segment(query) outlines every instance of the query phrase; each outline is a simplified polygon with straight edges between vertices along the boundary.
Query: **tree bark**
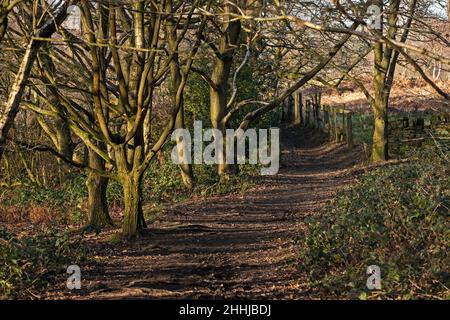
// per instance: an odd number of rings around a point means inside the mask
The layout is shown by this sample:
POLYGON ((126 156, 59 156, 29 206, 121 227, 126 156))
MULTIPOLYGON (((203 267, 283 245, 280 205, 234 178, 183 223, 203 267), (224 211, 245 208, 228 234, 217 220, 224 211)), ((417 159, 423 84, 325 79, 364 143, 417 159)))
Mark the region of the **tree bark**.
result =
POLYGON ((127 175, 122 177, 122 182, 124 202, 124 215, 122 231, 124 236, 127 238, 131 238, 139 235, 146 226, 143 213, 142 206, 142 178, 136 172, 132 172, 127 175))
MULTIPOLYGON (((233 57, 238 46, 241 29, 241 24, 239 20, 228 22, 224 24, 224 33, 220 36, 218 51, 216 54, 214 69, 211 78, 214 85, 210 89, 210 114, 212 127, 221 131, 223 135, 225 135, 226 125, 224 122, 224 118, 227 113, 227 103, 229 88, 228 83, 233 63, 233 57)), ((223 163, 219 163, 218 170, 219 175, 234 174, 233 166, 226 165, 225 160, 223 163)), ((235 9, 227 6, 225 11, 230 11, 235 9)))
POLYGON ((372 146, 371 161, 374 162, 386 161, 388 158, 388 137, 387 104, 379 97, 375 97, 372 106, 374 114, 374 126, 372 140, 372 146))
MULTIPOLYGON (((374 46, 374 61, 373 72, 374 96, 371 101, 374 117, 374 128, 372 140, 372 147, 371 162, 377 162, 388 160, 389 155, 388 132, 388 111, 390 94, 395 73, 399 53, 395 51, 391 48, 378 42, 374 46)), ((400 4, 400 0, 391 0, 387 12, 387 37, 391 39, 395 39, 398 28, 397 24, 399 15, 400 4)), ((412 0, 409 4, 409 17, 404 27, 405 28, 401 36, 400 42, 406 42, 414 13, 417 4, 417 0, 412 0)), ((376 35, 383 36, 383 28, 384 22, 382 18, 381 24, 381 28, 375 31, 376 35)), ((383 9, 383 0, 377 0, 377 5, 383 9)))
MULTIPOLYGON (((99 173, 93 170, 89 170, 86 183, 88 191, 88 227, 100 228, 114 224, 109 214, 107 199, 107 188, 109 179, 100 175, 99 173)), ((91 150, 89 150, 89 167, 93 169, 104 171, 105 169, 105 164, 103 159, 98 154, 91 150)))
MULTIPOLYGON (((181 164, 179 165, 182 181, 186 188, 191 189, 195 186, 195 181, 192 166, 191 164, 181 164)), ((184 108, 182 107, 179 112, 176 119, 175 125, 175 129, 185 128, 184 117, 184 108)), ((183 139, 179 136, 176 144, 185 143, 184 141, 179 141, 183 139)))
MULTIPOLYGON (((210 115, 212 128, 217 129, 224 135, 226 130, 225 124, 223 120, 227 112, 228 81, 232 64, 232 58, 228 57, 229 58, 217 59, 212 76, 212 80, 216 87, 210 89, 210 115)), ((218 164, 218 171, 219 175, 226 175, 231 173, 227 164, 223 162, 218 164)))
POLYGON ((35 59, 38 47, 33 39, 30 41, 25 51, 25 53, 11 89, 9 96, 0 119, 0 159, 2 157, 4 146, 9 131, 19 110, 20 102, 30 73, 35 59))
POLYGON ((448 0, 447 3, 447 17, 449 23, 450 21, 450 0, 448 0))
MULTIPOLYGON (((128 162, 127 145, 122 145, 115 148, 115 154, 117 166, 118 178, 123 190, 124 214, 122 225, 122 235, 127 238, 132 238, 141 234, 146 225, 144 218, 142 207, 142 187, 143 171, 139 170, 139 167, 142 163, 141 159, 135 158, 134 166, 128 162)), ((141 149, 143 145, 139 145, 137 149, 141 149)), ((134 150, 137 152, 140 154, 140 150, 134 150)), ((139 158, 140 158, 140 155, 134 155, 139 158)))
POLYGON ((62 117, 55 119, 55 129, 57 144, 57 149, 60 154, 64 155, 64 157, 68 159, 72 159, 75 147, 75 145, 72 140, 71 133, 68 123, 62 117))
MULTIPOLYGON (((173 19, 171 18, 167 20, 168 45, 173 57, 170 63, 171 84, 172 96, 172 104, 175 109, 177 106, 177 92, 181 82, 181 76, 179 64, 178 43, 176 29, 173 19)), ((189 189, 193 189, 195 182, 191 164, 180 164, 179 167, 183 184, 189 189)), ((182 99, 180 108, 175 121, 175 129, 183 129, 185 126, 185 118, 183 97, 182 99)), ((172 1, 168 1, 167 4, 168 8, 168 12, 172 12, 172 1)), ((181 137, 178 137, 177 144, 185 144, 181 137)))

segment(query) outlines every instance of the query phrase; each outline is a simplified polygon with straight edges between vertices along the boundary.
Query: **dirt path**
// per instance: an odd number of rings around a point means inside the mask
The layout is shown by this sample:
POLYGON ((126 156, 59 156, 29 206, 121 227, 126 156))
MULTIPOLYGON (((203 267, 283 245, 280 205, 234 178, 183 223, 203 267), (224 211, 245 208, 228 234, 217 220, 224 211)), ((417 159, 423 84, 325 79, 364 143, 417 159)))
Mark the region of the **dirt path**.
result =
POLYGON ((302 236, 305 228, 304 218, 316 213, 326 201, 332 198, 333 194, 353 180, 353 166, 356 162, 355 152, 349 153, 343 146, 325 144, 320 136, 307 137, 291 129, 284 132, 282 159, 282 166, 279 175, 266 179, 265 183, 244 196, 233 195, 212 198, 199 202, 181 205, 171 209, 166 222, 151 225, 143 238, 132 244, 110 244, 108 235, 93 238, 96 244, 98 267, 83 272, 83 289, 73 294, 64 291, 65 298, 90 298, 111 299, 134 298, 247 298, 300 299, 314 294, 297 271, 296 248, 295 240, 302 236))

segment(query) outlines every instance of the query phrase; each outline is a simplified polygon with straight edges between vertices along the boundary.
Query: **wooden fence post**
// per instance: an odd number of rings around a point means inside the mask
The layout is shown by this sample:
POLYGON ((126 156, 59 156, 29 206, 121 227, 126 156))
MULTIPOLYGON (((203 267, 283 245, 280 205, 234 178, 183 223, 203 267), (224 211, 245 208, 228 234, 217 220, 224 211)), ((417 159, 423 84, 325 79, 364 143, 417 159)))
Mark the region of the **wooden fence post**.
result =
POLYGON ((352 122, 352 113, 350 112, 349 111, 346 115, 346 137, 348 149, 353 147, 353 141, 352 122))
POLYGON ((285 98, 283 105, 284 103, 283 109, 284 117, 283 117, 285 125, 286 124, 290 122, 290 113, 289 102, 289 98, 287 98, 286 100, 285 98))
POLYGON ((402 120, 402 124, 403 128, 408 128, 409 126, 409 117, 405 116, 404 116, 402 120))
POLYGON ((318 101, 317 93, 316 92, 313 98, 313 114, 312 112, 313 117, 313 121, 314 127, 316 127, 318 123, 317 115, 318 101))
MULTIPOLYGON (((323 125, 322 121, 321 120, 320 115, 321 107, 320 102, 317 104, 316 113, 316 120, 318 129, 321 129, 323 125)), ((318 100, 320 101, 320 99, 318 100)))
POLYGON ((296 125, 300 125, 302 121, 301 110, 301 95, 299 92, 295 92, 294 95, 294 122, 296 125))
POLYGON ((304 125, 303 108, 303 97, 302 93, 299 93, 299 111, 300 121, 300 125, 304 125))
POLYGON ((280 109, 281 109, 280 119, 280 123, 283 124, 286 122, 285 111, 285 103, 283 100, 282 105, 280 109))
POLYGON ((305 121, 307 126, 309 126, 311 122, 310 119, 311 103, 310 99, 309 101, 308 99, 306 102, 306 114, 305 119, 306 117, 305 121))
POLYGON ((333 112, 334 128, 334 138, 337 143, 339 140, 338 120, 338 114, 336 108, 333 108, 333 112))
POLYGON ((329 107, 324 105, 323 108, 323 128, 327 130, 328 134, 330 132, 329 117, 329 107))

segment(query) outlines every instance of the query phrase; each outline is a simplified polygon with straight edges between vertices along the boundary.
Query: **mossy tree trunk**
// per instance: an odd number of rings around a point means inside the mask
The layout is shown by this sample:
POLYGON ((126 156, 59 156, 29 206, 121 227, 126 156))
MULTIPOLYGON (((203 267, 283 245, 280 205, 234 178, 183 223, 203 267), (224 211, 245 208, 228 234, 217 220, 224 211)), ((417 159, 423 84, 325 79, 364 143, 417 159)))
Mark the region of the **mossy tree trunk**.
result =
POLYGON ((387 104, 379 97, 375 96, 373 101, 372 106, 374 117, 374 124, 372 140, 372 144, 371 161, 373 162, 386 161, 388 158, 388 121, 387 104))
POLYGON ((63 155, 67 159, 72 159, 74 154, 75 146, 72 139, 69 125, 65 119, 61 117, 55 120, 55 129, 57 145, 57 149, 59 153, 63 155))
POLYGON ((146 225, 143 213, 142 205, 143 201, 142 189, 143 171, 141 170, 142 160, 143 141, 140 139, 141 135, 139 133, 134 140, 135 145, 133 149, 129 150, 128 146, 120 145, 115 150, 115 154, 119 181, 122 185, 124 206, 124 213, 122 229, 123 236, 127 238, 132 238, 141 234, 146 225))
MULTIPOLYGON (((378 42, 374 44, 373 90, 375 94, 370 98, 374 116, 374 128, 372 140, 372 145, 371 162, 387 161, 389 156, 388 152, 389 148, 388 137, 388 120, 389 100, 398 59, 399 53, 388 46, 378 42)), ((400 5, 400 0, 393 0, 389 2, 385 12, 387 23, 387 38, 393 39, 398 38, 398 25, 400 5)), ((399 41, 404 43, 407 41, 412 21, 417 5, 418 0, 411 0, 408 5, 408 17, 404 26, 399 41)), ((379 30, 373 30, 378 36, 383 36, 383 27, 384 23, 382 19, 379 30)), ((383 9, 383 0, 377 0, 375 4, 383 9)))
MULTIPOLYGON (((99 174, 98 171, 90 170, 89 169, 86 183, 88 192, 88 227, 101 228, 109 225, 113 225, 113 222, 109 214, 107 199, 107 188, 109 179, 99 174)), ((95 152, 89 149, 89 167, 92 169, 98 170, 101 172, 105 171, 105 161, 95 152)))
MULTIPOLYGON (((45 120, 44 116, 40 115, 38 121, 41 127, 50 138, 58 151, 64 158, 72 160, 76 146, 73 142, 69 122, 65 116, 66 110, 62 105, 58 96, 54 94, 54 90, 51 86, 47 86, 45 90, 48 100, 55 109, 57 111, 54 117, 53 124, 45 120)), ((54 80, 48 76, 56 73, 56 69, 49 50, 49 44, 43 46, 38 55, 38 63, 40 72, 43 78, 47 80, 54 85, 54 80)), ((57 161, 62 164, 61 158, 57 161)))
POLYGON ((122 231, 124 236, 129 238, 131 237, 138 236, 146 226, 143 213, 142 206, 142 179, 136 172, 132 172, 126 176, 122 176, 122 182, 124 202, 125 207, 124 210, 124 217, 122 231))
MULTIPOLYGON (((373 111, 374 121, 372 141, 371 160, 373 162, 386 161, 388 158, 388 134, 387 129, 388 123, 387 96, 386 94, 387 90, 386 83, 387 75, 392 53, 392 50, 378 41, 374 46, 373 84, 373 88, 374 94, 371 100, 371 103, 373 111)), ((383 16, 381 16, 379 26, 374 32, 379 36, 383 36, 383 16)), ((391 16, 393 14, 394 2, 400 2, 396 0, 391 3, 387 11, 391 16)), ((383 0, 377 0, 375 4, 383 11, 383 0)), ((391 19, 389 19, 387 23, 392 23, 391 19)))
MULTIPOLYGON (((181 164, 179 165, 182 181, 186 188, 190 189, 194 189, 195 181, 192 166, 191 164, 181 164)), ((175 129, 185 128, 184 117, 184 108, 181 108, 177 116, 175 124, 175 129)), ((179 138, 178 136, 177 144, 184 143, 185 143, 180 136, 179 138)))

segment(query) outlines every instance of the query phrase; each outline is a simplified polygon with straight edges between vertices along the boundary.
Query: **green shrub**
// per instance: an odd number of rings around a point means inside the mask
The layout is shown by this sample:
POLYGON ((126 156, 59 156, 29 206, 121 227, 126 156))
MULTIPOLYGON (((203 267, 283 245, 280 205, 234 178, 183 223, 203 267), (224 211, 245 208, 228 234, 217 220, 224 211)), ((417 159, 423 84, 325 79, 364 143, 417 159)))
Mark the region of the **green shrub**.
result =
POLYGON ((320 215, 312 218, 309 222, 309 231, 302 243, 300 255, 302 262, 301 268, 308 273, 311 280, 325 295, 352 298, 447 298, 449 285, 449 225, 448 217, 450 205, 449 196, 449 162, 440 157, 436 150, 424 150, 417 160, 376 169, 362 176, 356 186, 343 193, 330 203, 320 215), (371 265, 378 265, 381 269, 382 289, 378 291, 369 291, 366 287, 366 268, 371 265))
POLYGON ((88 253, 79 240, 71 240, 68 234, 59 232, 53 229, 49 229, 41 233, 25 238, 19 238, 11 234, 5 230, 0 230, 0 299, 11 298, 32 298, 34 293, 46 288, 53 277, 59 274, 65 274, 65 269, 68 265, 75 264, 79 264, 87 261, 88 253))
MULTIPOLYGON (((161 164, 156 161, 151 164, 149 169, 146 173, 144 181, 144 198, 146 202, 153 204, 173 203, 182 201, 190 198, 194 196, 211 196, 235 192, 244 191, 256 184, 258 174, 258 166, 248 164, 239 166, 239 173, 223 181, 217 173, 217 166, 203 164, 193 165, 194 176, 196 181, 195 190, 189 190, 185 188, 181 180, 180 171, 178 166, 168 160, 161 164)), ((163 154, 165 159, 170 159, 170 155, 167 151, 163 154)))
POLYGON ((41 186, 31 183, 19 184, 17 187, 6 190, 2 193, 2 197, 0 198, 5 205, 12 205, 20 207, 27 207, 44 204, 48 207, 53 208, 59 208, 67 204, 72 205, 81 201, 87 197, 87 191, 85 185, 86 176, 77 172, 73 172, 66 175, 63 183, 56 181, 45 186, 41 186))

